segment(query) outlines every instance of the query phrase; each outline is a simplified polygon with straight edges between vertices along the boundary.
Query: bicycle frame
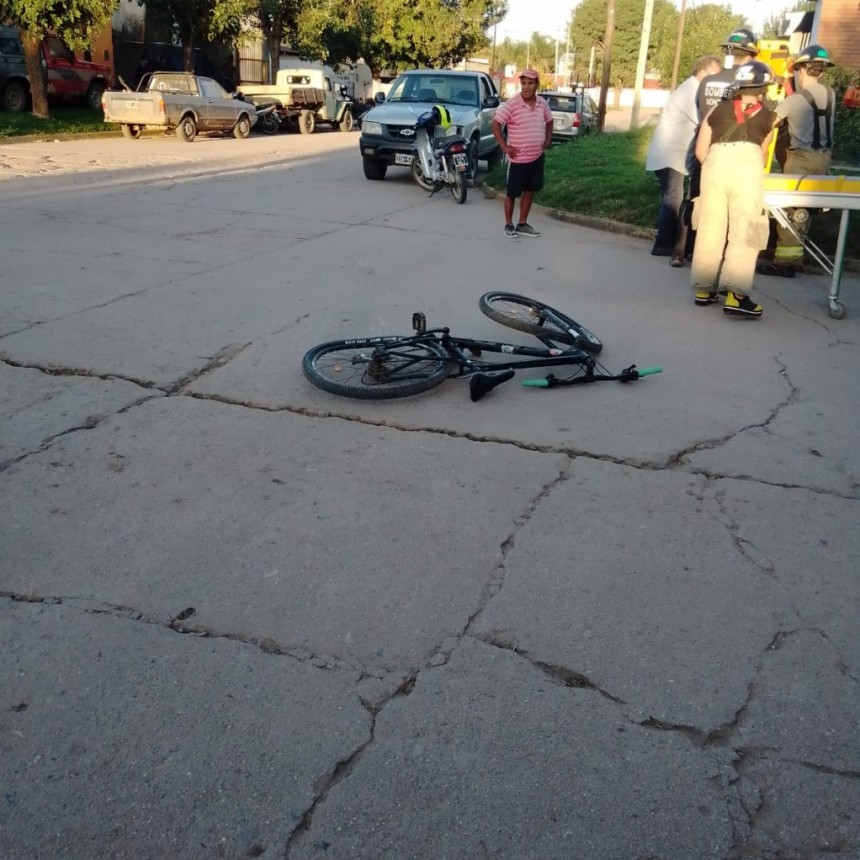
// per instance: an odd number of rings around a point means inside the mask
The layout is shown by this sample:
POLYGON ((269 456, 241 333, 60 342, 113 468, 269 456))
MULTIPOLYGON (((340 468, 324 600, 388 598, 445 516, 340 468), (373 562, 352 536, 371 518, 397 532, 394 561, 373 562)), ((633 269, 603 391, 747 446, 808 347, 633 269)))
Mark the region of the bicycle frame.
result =
POLYGON ((451 378, 468 378, 471 398, 475 402, 498 385, 514 377, 516 371, 547 367, 574 366, 570 376, 559 378, 551 373, 542 379, 526 379, 522 385, 537 387, 590 383, 605 380, 629 382, 662 370, 658 367, 639 370, 632 365, 613 375, 593 356, 603 348, 600 340, 581 324, 544 304, 515 294, 492 292, 481 297, 480 306, 486 315, 508 327, 527 331, 543 345, 529 345, 453 336, 447 327, 427 329, 425 314, 418 312, 412 315, 413 336, 384 335, 336 340, 318 345, 307 352, 302 361, 303 372, 313 384, 331 393, 363 399, 388 399, 421 394, 451 378), (501 356, 499 360, 481 359, 483 352, 501 356))

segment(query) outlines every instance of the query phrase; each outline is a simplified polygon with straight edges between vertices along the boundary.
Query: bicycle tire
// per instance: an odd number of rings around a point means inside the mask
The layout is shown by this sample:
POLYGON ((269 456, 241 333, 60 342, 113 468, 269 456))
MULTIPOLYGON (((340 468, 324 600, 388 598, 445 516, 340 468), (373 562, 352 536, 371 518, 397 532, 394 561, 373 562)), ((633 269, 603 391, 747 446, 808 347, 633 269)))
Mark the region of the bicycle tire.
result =
POLYGON ((304 355, 302 362, 303 373, 312 384, 329 393, 352 398, 371 400, 400 398, 422 393, 437 386, 448 377, 450 358, 445 349, 433 340, 415 341, 414 336, 379 336, 332 341, 315 346, 304 355))
POLYGON ((542 302, 512 293, 492 291, 481 296, 479 302, 480 309, 486 316, 501 324, 514 329, 539 336, 545 336, 557 342, 575 346, 593 354, 599 354, 604 347, 599 338, 589 330, 566 315, 542 302), (543 317, 543 311, 549 311, 563 322, 566 328, 562 330, 553 322, 543 317))

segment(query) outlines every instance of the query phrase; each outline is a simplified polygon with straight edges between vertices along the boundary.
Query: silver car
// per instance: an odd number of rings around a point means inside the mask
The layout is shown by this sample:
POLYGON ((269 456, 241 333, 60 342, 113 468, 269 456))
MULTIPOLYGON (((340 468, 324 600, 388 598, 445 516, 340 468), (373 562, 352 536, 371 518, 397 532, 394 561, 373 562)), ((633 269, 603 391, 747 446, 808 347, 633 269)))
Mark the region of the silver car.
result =
POLYGON ((406 71, 392 85, 387 97, 377 97, 377 106, 362 116, 360 146, 365 177, 370 180, 383 180, 389 165, 411 167, 415 161, 414 142, 414 128, 418 116, 438 104, 448 108, 457 134, 468 142, 469 178, 474 178, 479 159, 486 159, 490 167, 500 162, 501 152, 492 132, 492 121, 500 101, 493 80, 485 72, 423 69, 406 71))
POLYGON ((581 89, 570 92, 547 91, 538 94, 548 102, 553 118, 553 130, 552 139, 553 143, 570 141, 575 138, 589 133, 596 128, 598 108, 593 99, 581 89))

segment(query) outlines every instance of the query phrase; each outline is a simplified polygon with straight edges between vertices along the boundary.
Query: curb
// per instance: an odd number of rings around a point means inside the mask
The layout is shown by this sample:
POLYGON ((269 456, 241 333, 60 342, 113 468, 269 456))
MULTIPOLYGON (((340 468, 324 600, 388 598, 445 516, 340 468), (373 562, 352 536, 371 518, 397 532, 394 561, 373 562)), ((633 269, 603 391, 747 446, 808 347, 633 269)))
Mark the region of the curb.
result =
MULTIPOLYGON (((534 203, 532 209, 538 209, 552 219, 571 224, 647 240, 654 241, 656 230, 598 217, 543 207, 534 203)), ((843 262, 843 271, 860 272, 860 260, 846 258, 843 262)), ((481 188, 486 199, 494 199, 500 196, 499 191, 483 182, 481 188)), ((815 264, 815 274, 827 274, 815 264)))

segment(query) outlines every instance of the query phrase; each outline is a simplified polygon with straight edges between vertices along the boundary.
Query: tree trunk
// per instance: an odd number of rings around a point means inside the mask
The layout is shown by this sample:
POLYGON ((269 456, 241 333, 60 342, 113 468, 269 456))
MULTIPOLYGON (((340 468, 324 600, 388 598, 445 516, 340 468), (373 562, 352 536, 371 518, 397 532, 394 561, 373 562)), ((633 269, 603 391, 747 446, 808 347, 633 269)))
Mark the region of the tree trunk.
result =
POLYGON ((192 37, 189 37, 187 41, 183 40, 183 63, 185 72, 194 73, 195 71, 195 45, 192 37))
POLYGON ((47 96, 47 73, 42 64, 42 36, 33 36, 21 27, 20 32, 31 93, 32 105, 32 112, 35 117, 46 119, 50 117, 47 96))

